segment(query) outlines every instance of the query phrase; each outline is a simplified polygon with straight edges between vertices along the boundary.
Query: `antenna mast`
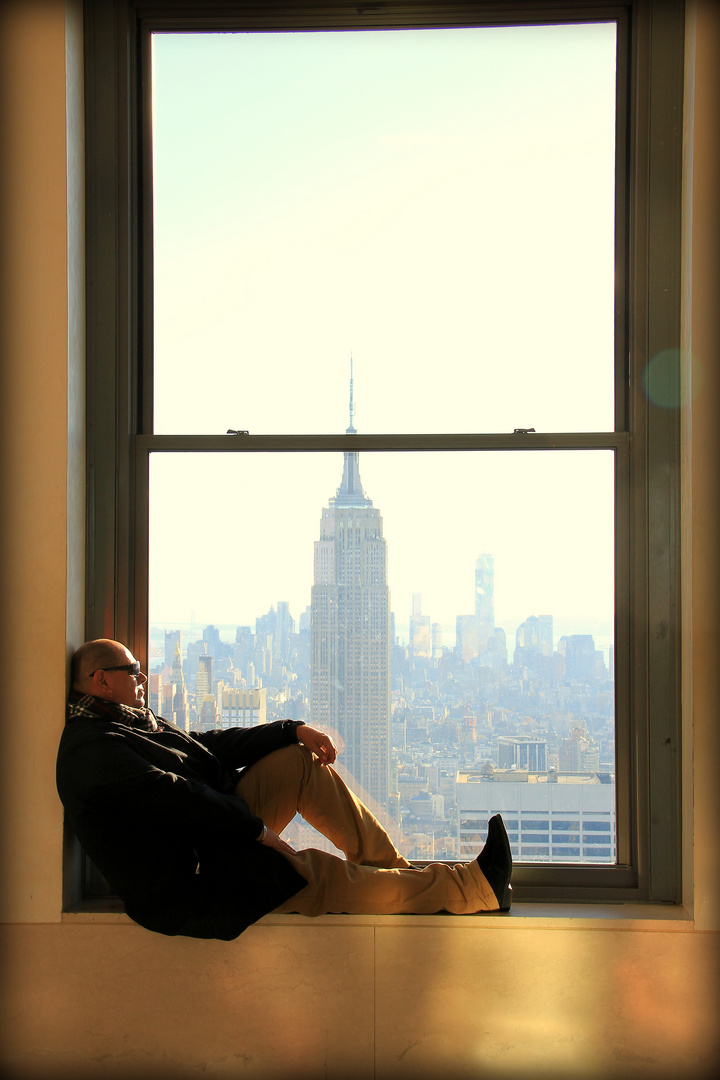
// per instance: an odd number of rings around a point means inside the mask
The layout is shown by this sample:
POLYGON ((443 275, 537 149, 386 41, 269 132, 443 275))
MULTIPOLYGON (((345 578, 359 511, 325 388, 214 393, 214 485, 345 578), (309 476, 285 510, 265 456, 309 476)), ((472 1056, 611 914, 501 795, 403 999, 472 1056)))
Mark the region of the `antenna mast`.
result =
POLYGON ((357 433, 353 423, 354 417, 353 384, 353 360, 351 352, 350 361, 350 388, 349 411, 349 415, 350 421, 348 429, 346 431, 347 434, 352 434, 357 433))

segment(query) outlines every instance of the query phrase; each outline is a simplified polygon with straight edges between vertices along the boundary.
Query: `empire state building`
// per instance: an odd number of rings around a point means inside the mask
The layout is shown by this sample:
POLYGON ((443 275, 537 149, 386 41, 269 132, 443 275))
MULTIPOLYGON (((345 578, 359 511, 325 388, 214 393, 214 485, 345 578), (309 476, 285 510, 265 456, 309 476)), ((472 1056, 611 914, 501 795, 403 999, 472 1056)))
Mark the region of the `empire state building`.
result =
MULTIPOLYGON (((314 545, 314 582, 311 599, 311 722, 336 730, 345 744, 341 761, 351 774, 355 785, 385 810, 388 802, 389 773, 390 660, 389 643, 390 613, 386 548, 381 515, 362 489, 357 452, 345 452, 342 480, 336 494, 322 512, 320 538, 314 545)), ((351 378, 350 424, 345 433, 354 435, 351 378)))

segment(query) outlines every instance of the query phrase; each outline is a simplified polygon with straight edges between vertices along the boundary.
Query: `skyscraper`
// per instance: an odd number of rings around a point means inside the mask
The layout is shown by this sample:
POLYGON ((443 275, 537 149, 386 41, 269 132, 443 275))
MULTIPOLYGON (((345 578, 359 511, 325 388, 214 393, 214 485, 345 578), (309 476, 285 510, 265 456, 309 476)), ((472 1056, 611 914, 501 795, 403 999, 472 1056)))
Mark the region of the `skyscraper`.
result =
POLYGON ((431 625, 430 616, 422 616, 421 605, 421 595, 415 592, 412 597, 412 611, 410 619, 410 646, 413 657, 424 658, 429 658, 433 655, 431 625))
POLYGON ((553 624, 553 617, 550 615, 540 615, 538 618, 538 645, 541 656, 552 656, 554 647, 553 624))
POLYGON ((177 640, 175 647, 171 676, 171 684, 173 688, 172 707, 173 720, 177 725, 188 732, 190 719, 187 694, 182 665, 182 658, 179 640, 177 640))
POLYGON ((499 769, 505 769, 527 770, 531 772, 547 772, 547 740, 531 736, 515 735, 511 736, 499 736, 498 741, 499 769))
POLYGON ((478 619, 478 631, 481 647, 485 646, 495 627, 494 598, 494 556, 484 552, 476 559, 475 582, 475 614, 478 619))
POLYGON ((176 646, 179 645, 182 652, 182 630, 174 630, 169 632, 165 630, 164 653, 164 663, 167 668, 171 668, 174 661, 174 657, 176 646))
POLYGON ((267 690, 263 688, 243 688, 231 687, 221 682, 218 687, 217 699, 218 725, 224 729, 235 727, 250 728, 267 722, 267 704, 266 700, 267 690))
MULTIPOLYGON (((345 452, 342 480, 336 494, 322 511, 320 539, 315 542, 314 577, 311 598, 311 722, 337 731, 344 745, 341 761, 353 777, 356 784, 384 810, 388 807, 389 777, 390 656, 389 647, 390 620, 386 546, 380 514, 362 489, 357 452, 345 452)), ((354 434, 351 378, 350 403, 350 424, 346 434, 354 434)))
POLYGON ((456 654, 466 663, 484 653, 494 632, 494 558, 491 554, 483 553, 476 559, 475 578, 475 615, 457 615, 456 620, 456 654))
POLYGON ((195 705, 196 724, 205 731, 209 722, 209 709, 208 700, 214 703, 213 692, 213 677, 212 670, 213 660, 212 656, 206 654, 198 657, 198 670, 196 678, 195 705))

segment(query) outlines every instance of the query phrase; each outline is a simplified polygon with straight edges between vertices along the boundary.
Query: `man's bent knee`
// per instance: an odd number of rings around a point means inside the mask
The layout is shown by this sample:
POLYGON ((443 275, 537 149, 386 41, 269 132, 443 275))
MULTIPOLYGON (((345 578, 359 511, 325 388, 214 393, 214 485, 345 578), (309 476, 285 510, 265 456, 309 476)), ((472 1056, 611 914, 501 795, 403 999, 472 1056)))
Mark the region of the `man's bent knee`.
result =
POLYGON ((308 770, 312 767, 313 755, 306 747, 300 744, 292 744, 275 750, 265 756, 242 771, 235 793, 242 797, 241 789, 245 781, 254 779, 259 780, 260 776, 268 773, 276 777, 286 776, 289 782, 292 778, 299 782, 306 775, 308 770))

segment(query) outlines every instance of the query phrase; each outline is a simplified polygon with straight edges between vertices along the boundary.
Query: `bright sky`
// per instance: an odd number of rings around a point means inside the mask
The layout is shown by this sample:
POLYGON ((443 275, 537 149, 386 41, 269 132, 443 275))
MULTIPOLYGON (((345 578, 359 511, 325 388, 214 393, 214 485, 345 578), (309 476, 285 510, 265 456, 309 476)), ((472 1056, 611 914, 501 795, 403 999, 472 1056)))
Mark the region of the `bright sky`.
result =
MULTIPOLYGON (((355 360, 355 426, 360 432, 417 431, 607 430, 612 428, 613 316, 614 24, 559 27, 325 34, 155 35, 153 54, 154 106, 156 431, 223 434, 229 426, 259 432, 338 432, 347 427, 349 356, 355 360)), ((382 512, 388 542, 392 607, 405 623, 414 591, 423 594, 423 611, 446 626, 473 608, 475 558, 485 550, 495 555, 497 623, 540 614, 610 622, 612 607, 612 458, 610 453, 360 456, 364 490, 382 512)), ((313 542, 319 535, 320 512, 341 481, 341 455, 153 458, 151 620, 246 623, 283 598, 297 617, 310 599, 313 542)))

